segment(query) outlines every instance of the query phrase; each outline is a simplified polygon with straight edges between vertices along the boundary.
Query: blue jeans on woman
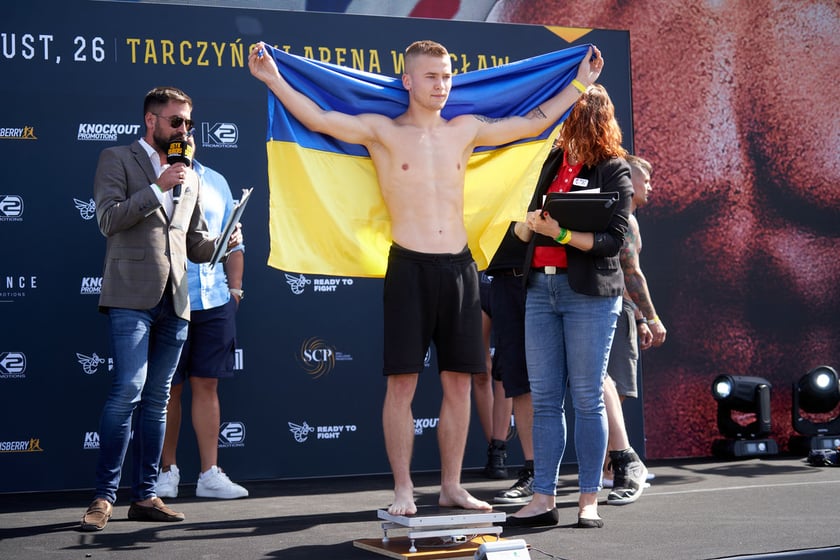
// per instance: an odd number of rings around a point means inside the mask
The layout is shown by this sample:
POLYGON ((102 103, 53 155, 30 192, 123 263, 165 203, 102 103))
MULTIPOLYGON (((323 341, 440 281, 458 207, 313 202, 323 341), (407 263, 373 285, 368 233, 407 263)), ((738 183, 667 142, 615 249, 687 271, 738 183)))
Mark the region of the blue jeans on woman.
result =
POLYGON ((594 493, 601 489, 602 467, 607 448, 608 426, 602 391, 616 321, 621 309, 621 297, 590 296, 577 293, 570 288, 566 274, 548 275, 541 272, 531 272, 527 291, 525 326, 526 357, 533 404, 534 467, 535 471, 534 492, 555 496, 557 478, 566 443, 566 424, 563 406, 568 384, 575 412, 575 441, 579 470, 580 493, 594 493))
POLYGON ((171 299, 167 293, 154 308, 147 310, 109 308, 110 347, 114 362, 112 384, 100 418, 100 450, 96 473, 96 498, 103 498, 114 504, 129 441, 132 441, 132 468, 131 503, 154 497, 159 463, 165 434, 166 413, 171 381, 187 336, 188 322, 174 314, 171 299), (137 415, 132 439, 132 418, 136 409, 137 415))

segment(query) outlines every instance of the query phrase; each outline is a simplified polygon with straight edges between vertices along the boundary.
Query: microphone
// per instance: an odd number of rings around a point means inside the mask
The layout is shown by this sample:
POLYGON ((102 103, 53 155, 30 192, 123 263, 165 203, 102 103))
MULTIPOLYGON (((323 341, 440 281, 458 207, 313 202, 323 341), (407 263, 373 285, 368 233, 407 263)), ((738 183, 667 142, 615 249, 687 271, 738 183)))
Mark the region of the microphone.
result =
MULTIPOLYGON (((189 136, 180 140, 174 140, 170 142, 167 151, 167 162, 170 166, 176 163, 183 163, 189 167, 192 165, 194 150, 194 146, 188 143, 189 136)), ((178 203, 181 196, 182 185, 178 184, 172 189, 173 199, 174 203, 178 203)))

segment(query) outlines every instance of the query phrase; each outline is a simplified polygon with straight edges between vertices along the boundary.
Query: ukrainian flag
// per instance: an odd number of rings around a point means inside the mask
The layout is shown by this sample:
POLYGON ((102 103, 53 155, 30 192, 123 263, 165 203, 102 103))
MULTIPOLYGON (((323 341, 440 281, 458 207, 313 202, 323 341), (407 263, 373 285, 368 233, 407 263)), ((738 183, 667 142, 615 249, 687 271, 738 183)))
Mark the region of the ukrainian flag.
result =
MULTIPOLYGON (((289 272, 358 277, 384 277, 391 240, 389 216, 379 190, 374 167, 365 148, 310 131, 296 120, 269 90, 267 147, 270 196, 270 266, 289 272)), ((543 163, 562 118, 540 136, 502 146, 480 147, 471 157, 466 175, 464 212, 470 248, 480 270, 486 268, 511 221, 523 219, 543 163)), ((586 54, 589 45, 569 48, 501 66, 455 75, 450 96, 442 115, 447 119, 466 113, 496 118, 527 114, 568 85, 576 75, 578 65, 586 54)), ((284 79, 323 108, 351 114, 378 113, 395 117, 405 112, 409 98, 399 79, 307 59, 269 48, 284 79)))

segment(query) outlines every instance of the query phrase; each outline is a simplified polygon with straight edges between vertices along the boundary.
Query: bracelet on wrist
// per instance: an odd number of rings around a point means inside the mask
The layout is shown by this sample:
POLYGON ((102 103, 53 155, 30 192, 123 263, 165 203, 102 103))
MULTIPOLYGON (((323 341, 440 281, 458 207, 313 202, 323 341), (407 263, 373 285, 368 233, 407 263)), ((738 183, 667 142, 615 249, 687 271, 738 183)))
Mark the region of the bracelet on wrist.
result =
POLYGON ((637 326, 643 324, 648 324, 648 320, 644 317, 640 318, 637 318, 636 320, 636 324, 637 326))
POLYGON ((585 92, 587 88, 584 84, 575 78, 571 82, 574 87, 581 93, 585 92))
POLYGON ((648 323, 656 323, 660 322, 658 315, 655 315, 654 317, 648 320, 648 323))
POLYGON ((555 242, 559 243, 559 244, 563 245, 568 244, 572 237, 571 231, 565 228, 560 228, 559 234, 554 238, 555 242))

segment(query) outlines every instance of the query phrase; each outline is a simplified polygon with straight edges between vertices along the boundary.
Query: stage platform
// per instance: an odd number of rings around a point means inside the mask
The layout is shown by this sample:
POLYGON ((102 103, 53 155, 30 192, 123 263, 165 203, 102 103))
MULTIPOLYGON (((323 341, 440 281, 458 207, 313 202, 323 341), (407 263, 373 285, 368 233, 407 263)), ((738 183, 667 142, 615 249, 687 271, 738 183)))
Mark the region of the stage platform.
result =
MULTIPOLYGON (((798 458, 785 457, 734 461, 704 460, 652 461, 647 464, 656 477, 637 503, 618 507, 604 504, 598 509, 606 524, 605 529, 575 529, 577 494, 575 466, 563 466, 558 498, 562 521, 557 527, 503 532, 501 538, 523 538, 530 546, 531 559, 598 560, 704 560, 724 558, 826 560, 840 558, 840 468, 810 466, 798 458)), ((92 497, 90 490, 53 493, 0 494, 0 558, 13 560, 82 559, 146 560, 156 557, 170 560, 263 559, 302 560, 376 560, 384 557, 354 545, 354 541, 383 537, 378 513, 392 498, 392 483, 389 475, 290 481, 241 481, 251 492, 250 498, 232 501, 196 499, 194 485, 181 485, 181 497, 166 502, 187 517, 182 523, 146 523, 127 521, 127 494, 122 491, 109 526, 99 534, 78 532, 79 522, 92 497)), ((464 472, 464 485, 476 496, 487 500, 513 482, 487 480, 477 471, 464 472)), ((439 473, 416 473, 417 505, 436 506, 439 473)), ((510 513, 519 507, 496 505, 496 509, 510 513)))

